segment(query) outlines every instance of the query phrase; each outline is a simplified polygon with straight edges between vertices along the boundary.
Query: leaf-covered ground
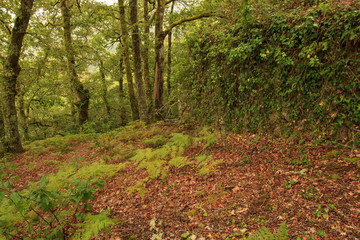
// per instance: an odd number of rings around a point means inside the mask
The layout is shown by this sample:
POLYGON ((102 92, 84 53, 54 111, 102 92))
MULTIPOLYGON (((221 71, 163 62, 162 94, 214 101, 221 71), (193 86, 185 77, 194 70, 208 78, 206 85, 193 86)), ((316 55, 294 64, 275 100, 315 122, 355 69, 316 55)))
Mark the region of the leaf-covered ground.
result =
POLYGON ((285 220, 291 239, 360 239, 360 153, 357 148, 353 153, 347 148, 340 148, 331 144, 319 143, 301 138, 279 139, 263 136, 230 134, 214 140, 215 135, 208 131, 187 131, 178 136, 191 136, 188 140, 174 138, 174 134, 183 132, 178 127, 161 123, 151 127, 135 126, 103 135, 89 135, 58 138, 31 143, 24 154, 13 156, 9 162, 15 168, 8 168, 7 172, 21 177, 16 183, 16 188, 23 189, 27 187, 29 181, 38 181, 44 175, 54 174, 63 166, 88 166, 92 174, 107 179, 104 189, 98 190, 93 205, 94 214, 109 209, 109 217, 117 219, 117 225, 102 234, 97 239, 242 239, 264 226, 275 232, 285 220), (124 167, 108 176, 106 172, 97 171, 90 167, 95 162, 117 165, 126 163, 124 167), (152 165, 133 157, 146 148, 151 152, 155 152, 151 159, 152 165), (170 160, 176 158, 182 160, 169 164, 170 160), (169 141, 186 141, 179 144, 175 142, 169 145, 169 141), (169 153, 161 157, 166 148, 169 153), (157 166, 157 159, 162 159, 157 166))

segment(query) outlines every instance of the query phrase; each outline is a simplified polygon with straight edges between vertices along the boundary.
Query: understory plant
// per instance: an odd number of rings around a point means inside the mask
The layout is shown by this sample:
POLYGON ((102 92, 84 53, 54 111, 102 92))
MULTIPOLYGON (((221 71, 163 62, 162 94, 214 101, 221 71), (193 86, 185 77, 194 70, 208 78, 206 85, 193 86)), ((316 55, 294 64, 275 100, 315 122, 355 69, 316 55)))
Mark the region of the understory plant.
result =
POLYGON ((77 179, 66 182, 62 188, 54 189, 48 187, 49 182, 45 176, 36 184, 31 188, 20 191, 15 189, 14 181, 18 177, 10 176, 0 184, 0 235, 8 239, 70 239, 89 239, 107 227, 114 224, 115 221, 107 217, 106 212, 96 215, 92 215, 92 207, 89 201, 94 199, 94 194, 97 188, 102 188, 105 182, 97 179, 87 180, 83 180, 77 179))

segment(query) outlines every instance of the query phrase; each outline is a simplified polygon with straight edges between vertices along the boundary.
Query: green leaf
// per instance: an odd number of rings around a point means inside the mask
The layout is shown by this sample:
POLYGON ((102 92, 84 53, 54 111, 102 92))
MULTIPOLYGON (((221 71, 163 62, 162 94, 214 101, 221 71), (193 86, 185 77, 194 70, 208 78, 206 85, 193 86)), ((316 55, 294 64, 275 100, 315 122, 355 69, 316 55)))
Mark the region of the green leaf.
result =
POLYGON ((182 238, 186 238, 190 235, 189 234, 187 231, 186 233, 182 233, 181 236, 182 238))

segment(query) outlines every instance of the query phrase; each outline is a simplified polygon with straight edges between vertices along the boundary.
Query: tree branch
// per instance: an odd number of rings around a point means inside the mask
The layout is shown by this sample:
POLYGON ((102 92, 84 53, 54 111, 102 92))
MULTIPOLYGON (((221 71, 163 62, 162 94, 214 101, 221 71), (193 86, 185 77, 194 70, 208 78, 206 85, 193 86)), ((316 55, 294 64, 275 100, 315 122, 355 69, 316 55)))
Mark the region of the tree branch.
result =
POLYGON ((3 24, 7 31, 10 36, 11 34, 11 28, 10 30, 9 25, 8 27, 4 21, 0 19, 0 22, 3 24))
POLYGON ((167 36, 170 31, 175 27, 184 23, 187 22, 193 21, 198 19, 210 17, 215 16, 215 12, 211 11, 212 12, 206 12, 201 14, 186 18, 181 19, 170 24, 163 32, 163 37, 167 36))
POLYGON ((165 5, 167 5, 177 0, 170 0, 166 2, 165 5))

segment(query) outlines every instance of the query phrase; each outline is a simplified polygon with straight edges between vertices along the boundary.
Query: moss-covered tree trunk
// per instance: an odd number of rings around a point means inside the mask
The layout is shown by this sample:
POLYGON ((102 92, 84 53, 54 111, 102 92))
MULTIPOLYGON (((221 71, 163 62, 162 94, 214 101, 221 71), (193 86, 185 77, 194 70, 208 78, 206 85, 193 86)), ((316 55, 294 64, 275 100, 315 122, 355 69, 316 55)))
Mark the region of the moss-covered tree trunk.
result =
POLYGON ((107 96, 107 92, 106 77, 104 64, 101 58, 100 61, 100 66, 99 66, 101 82, 102 90, 102 97, 105 107, 107 116, 108 115, 110 114, 110 107, 107 96))
POLYGON ((151 118, 152 98, 152 86, 150 78, 149 63, 149 42, 150 28, 149 15, 148 0, 144 0, 144 37, 143 39, 144 43, 142 52, 143 68, 143 75, 146 93, 147 102, 149 110, 149 118, 151 118))
POLYGON ((157 7, 155 19, 155 66, 154 89, 154 106, 155 116, 154 116, 156 120, 160 120, 162 117, 163 96, 164 72, 164 37, 163 26, 166 0, 157 0, 157 7))
POLYGON ((123 84, 124 73, 123 62, 123 58, 120 53, 119 56, 120 56, 119 67, 119 73, 117 77, 117 80, 119 84, 119 109, 120 113, 121 125, 124 126, 127 124, 127 119, 125 105, 125 100, 123 84))
POLYGON ((29 130, 28 117, 26 113, 24 101, 24 97, 25 93, 23 89, 20 87, 19 86, 16 100, 18 109, 18 114, 20 129, 22 134, 23 140, 28 140, 29 138, 29 130))
POLYGON ((71 17, 70 10, 68 4, 68 0, 61 0, 61 9, 63 21, 63 37, 65 49, 66 51, 67 65, 71 86, 75 94, 76 99, 75 102, 78 112, 78 121, 81 126, 84 123, 88 120, 88 111, 90 98, 89 91, 85 89, 83 85, 80 81, 77 74, 76 70, 75 61, 75 55, 72 44, 71 29, 71 17))
POLYGON ((142 64, 141 60, 140 39, 138 21, 137 0, 129 0, 130 14, 130 20, 132 27, 131 26, 132 48, 133 59, 134 71, 135 80, 137 95, 138 105, 140 120, 144 122, 148 123, 149 118, 148 117, 148 113, 146 103, 146 98, 145 94, 143 81, 142 76, 142 64))
MULTIPOLYGON (((167 67, 167 89, 168 99, 171 93, 171 83, 172 65, 172 32, 171 30, 168 34, 168 53, 167 60, 168 58, 167 67)), ((173 2, 171 7, 171 11, 170 13, 172 14, 174 10, 175 2, 173 2)))
POLYGON ((15 20, 14 26, 11 33, 7 55, 4 66, 4 68, 0 76, 1 84, 1 97, 3 109, 4 131, 5 129, 4 150, 7 152, 11 152, 16 153, 23 152, 18 126, 17 110, 15 104, 17 79, 21 69, 19 62, 24 37, 26 33, 32 10, 34 0, 22 0, 20 4, 20 9, 17 13, 15 20))
POLYGON ((120 0, 118 1, 119 5, 120 21, 121 26, 122 38, 123 49, 122 51, 124 60, 126 76, 127 81, 128 85, 128 92, 132 114, 132 119, 134 120, 138 120, 139 118, 139 112, 137 102, 135 95, 134 90, 132 75, 130 60, 129 48, 128 35, 128 31, 127 24, 125 18, 125 9, 124 0, 120 0))

